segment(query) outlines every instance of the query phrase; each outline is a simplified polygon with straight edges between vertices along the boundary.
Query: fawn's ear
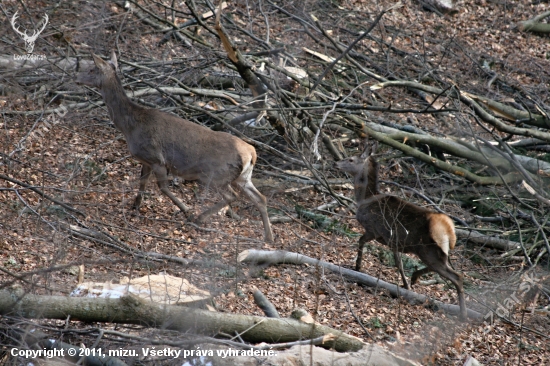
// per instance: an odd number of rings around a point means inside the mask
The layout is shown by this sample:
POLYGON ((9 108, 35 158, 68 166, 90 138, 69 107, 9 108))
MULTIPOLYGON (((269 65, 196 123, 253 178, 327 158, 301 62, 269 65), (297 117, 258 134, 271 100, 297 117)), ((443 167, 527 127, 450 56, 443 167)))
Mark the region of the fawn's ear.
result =
POLYGON ((367 136, 364 141, 364 149, 360 156, 362 159, 366 159, 369 156, 373 155, 378 149, 378 142, 376 139, 369 147, 369 141, 368 136, 367 136))
POLYGON ((378 148, 378 142, 376 139, 372 144, 370 148, 370 151, 369 156, 372 155, 373 155, 377 152, 378 148))
POLYGON ((362 152, 360 156, 363 159, 367 158, 370 154, 369 155, 368 140, 368 136, 367 136, 364 141, 364 147, 362 152))
POLYGON ((106 64, 104 60, 100 57, 97 55, 93 53, 91 53, 91 55, 95 64, 98 68, 103 68, 105 65, 106 64))
POLYGON ((112 72, 113 68, 116 69, 116 66, 112 66, 110 61, 105 61, 99 56, 92 53, 91 55, 96 66, 98 68, 104 73, 106 73, 110 71, 112 72))
POLYGON ((118 72, 118 64, 115 50, 112 50, 110 63, 114 66, 116 72, 117 70, 118 72))

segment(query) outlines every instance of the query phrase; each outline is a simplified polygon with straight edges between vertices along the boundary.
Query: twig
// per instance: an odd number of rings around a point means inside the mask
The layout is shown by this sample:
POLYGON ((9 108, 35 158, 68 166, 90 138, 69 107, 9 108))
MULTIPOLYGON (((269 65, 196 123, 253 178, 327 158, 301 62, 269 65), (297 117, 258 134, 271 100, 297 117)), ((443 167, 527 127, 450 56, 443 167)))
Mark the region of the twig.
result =
MULTIPOLYGON (((398 3, 388 9, 382 11, 377 17, 366 31, 365 31, 349 45, 347 49, 343 52, 336 58, 332 62, 317 79, 315 83, 311 88, 308 97, 311 98, 313 92, 329 71, 343 58, 350 52, 355 45, 370 33, 379 22, 382 18, 385 13, 392 9, 396 7, 401 6, 401 3, 398 3)), ((317 19, 314 20, 317 26, 324 32, 317 19)))
POLYGON ((37 188, 33 186, 13 178, 7 176, 0 173, 0 179, 8 181, 26 188, 31 190, 35 192, 44 198, 72 212, 80 215, 86 218, 86 214, 48 195, 47 195, 37 188))

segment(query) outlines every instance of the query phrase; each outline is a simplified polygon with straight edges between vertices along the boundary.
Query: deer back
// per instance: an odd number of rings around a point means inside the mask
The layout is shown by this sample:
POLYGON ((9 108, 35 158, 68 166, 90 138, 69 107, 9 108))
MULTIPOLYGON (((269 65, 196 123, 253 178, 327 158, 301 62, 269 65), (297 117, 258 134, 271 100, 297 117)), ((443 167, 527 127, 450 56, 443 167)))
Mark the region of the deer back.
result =
POLYGON ((367 232, 374 234, 375 238, 381 241, 385 244, 402 252, 415 253, 416 247, 434 243, 430 235, 430 221, 428 216, 432 211, 415 205, 391 195, 379 194, 371 197, 363 201, 359 207, 356 215, 357 219, 367 232))
POLYGON ((256 153, 254 147, 228 133, 213 130, 163 111, 143 107, 133 102, 126 94, 117 73, 117 62, 114 52, 110 61, 106 61, 93 54, 95 68, 78 75, 76 82, 86 85, 99 88, 112 120, 116 127, 124 134, 131 154, 142 163, 150 165, 158 164, 166 166, 173 173, 187 180, 198 180, 205 184, 216 186, 226 185, 234 181, 248 165, 254 165, 256 161, 256 153))
POLYGON ((128 141, 131 153, 138 159, 149 163, 154 159, 163 159, 158 162, 166 166, 174 173, 187 180, 198 180, 203 183, 218 186, 228 184, 237 179, 245 167, 256 162, 256 153, 253 147, 240 139, 228 133, 213 130, 162 111, 147 109, 145 113, 141 114, 138 118, 140 122, 128 141))

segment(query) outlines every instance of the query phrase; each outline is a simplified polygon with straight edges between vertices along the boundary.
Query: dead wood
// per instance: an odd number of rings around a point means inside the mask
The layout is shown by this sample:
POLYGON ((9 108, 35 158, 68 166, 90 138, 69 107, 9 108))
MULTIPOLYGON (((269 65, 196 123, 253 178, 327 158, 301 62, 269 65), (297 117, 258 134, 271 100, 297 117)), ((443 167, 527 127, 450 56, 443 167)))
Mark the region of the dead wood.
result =
POLYGON ((550 11, 547 11, 531 19, 526 21, 522 21, 518 23, 518 28, 523 31, 539 33, 550 33, 550 24, 542 22, 540 21, 549 16, 550 16, 550 11))
POLYGON ((33 191, 42 197, 60 206, 69 211, 84 217, 86 216, 86 214, 76 209, 71 206, 52 197, 44 193, 39 189, 33 186, 2 174, 0 174, 0 179, 2 179, 10 182, 33 191))
MULTIPOLYGON (((401 297, 413 305, 428 303, 436 309, 440 309, 450 314, 456 315, 459 314, 460 309, 458 305, 454 305, 444 304, 436 300, 431 299, 424 295, 419 294, 410 290, 406 290, 398 286, 360 272, 353 271, 334 264, 322 261, 296 253, 284 251, 245 250, 239 254, 238 261, 242 263, 260 265, 293 264, 299 265, 308 264, 325 268, 342 275, 360 284, 376 288, 382 288, 388 290, 391 295, 395 297, 401 297)), ((481 320, 482 314, 468 308, 467 312, 470 319, 481 320)))
MULTIPOLYGON (((523 128, 507 125, 499 119, 491 114, 480 106, 478 101, 482 103, 488 100, 487 98, 481 98, 470 93, 459 91, 457 96, 456 92, 447 94, 450 97, 457 98, 466 104, 472 106, 479 117, 484 121, 494 126, 500 131, 519 135, 538 138, 545 141, 550 141, 550 133, 533 129, 523 128)), ((444 94, 445 90, 438 88, 411 81, 388 81, 373 85, 370 89, 375 90, 393 86, 397 86, 417 89, 438 95, 444 94)), ((490 105, 494 107, 498 104, 493 101, 490 105)), ((522 112, 517 111, 518 114, 522 112)))
POLYGON ((278 313, 276 308, 267 298, 260 290, 256 289, 253 294, 254 301, 262 310, 266 316, 266 317, 275 318, 280 318, 280 315, 278 313))
POLYGON ((477 245, 484 246, 504 251, 507 251, 520 248, 520 243, 506 240, 501 238, 484 235, 474 230, 455 229, 455 231, 458 238, 474 243, 477 245))
POLYGON ((0 314, 36 319, 66 319, 69 314, 72 319, 88 322, 104 322, 134 324, 213 336, 220 333, 231 334, 238 332, 243 340, 254 343, 267 342, 289 342, 305 339, 312 339, 332 333, 335 339, 322 345, 328 348, 333 348, 339 352, 356 351, 365 346, 362 341, 337 330, 321 325, 304 323, 294 319, 270 318, 224 313, 166 305, 160 305, 145 301, 133 296, 126 296, 119 299, 103 299, 77 298, 58 296, 44 296, 25 294, 15 294, 5 290, 0 292, 0 314))
MULTIPOLYGON (((504 182, 515 182, 520 179, 520 175, 515 172, 506 174, 502 177, 492 177, 480 176, 468 170, 458 166, 447 163, 423 153, 418 150, 396 141, 384 134, 377 132, 365 124, 363 124, 363 128, 366 134, 380 142, 402 151, 407 155, 415 157, 423 161, 440 169, 465 178, 473 182, 483 185, 489 185, 500 184, 504 182)), ((349 119, 355 119, 356 117, 350 115, 349 119)), ((357 119, 356 119, 356 123, 364 123, 357 119)))
MULTIPOLYGON (((481 147, 481 150, 472 143, 453 137, 435 137, 427 134, 423 134, 400 131, 394 128, 385 126, 371 122, 364 123, 374 130, 383 134, 397 141, 408 142, 413 142, 430 145, 432 147, 442 150, 451 155, 468 159, 486 165, 491 164, 498 168, 508 170, 511 168, 509 159, 500 154, 496 154, 492 149, 481 147)), ((540 160, 521 155, 514 154, 514 158, 518 160, 524 168, 534 174, 539 174, 545 176, 550 176, 550 163, 540 160)))

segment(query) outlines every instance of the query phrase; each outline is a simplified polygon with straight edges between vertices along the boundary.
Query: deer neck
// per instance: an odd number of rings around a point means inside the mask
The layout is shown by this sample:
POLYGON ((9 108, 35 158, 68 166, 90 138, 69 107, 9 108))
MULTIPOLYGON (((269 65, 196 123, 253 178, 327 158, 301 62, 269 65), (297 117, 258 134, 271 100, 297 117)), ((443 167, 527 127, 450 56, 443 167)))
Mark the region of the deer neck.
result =
POLYGON ((356 175, 354 183, 355 194, 356 204, 370 197, 379 193, 378 188, 378 163, 370 156, 363 165, 363 169, 356 175))
POLYGON ((122 131, 125 135, 132 130, 136 123, 134 114, 135 110, 138 105, 131 101, 131 99, 126 95, 121 82, 117 76, 115 80, 111 79, 104 83, 101 88, 101 94, 109 112, 110 117, 117 128, 122 131))

